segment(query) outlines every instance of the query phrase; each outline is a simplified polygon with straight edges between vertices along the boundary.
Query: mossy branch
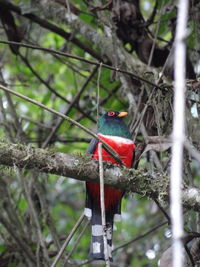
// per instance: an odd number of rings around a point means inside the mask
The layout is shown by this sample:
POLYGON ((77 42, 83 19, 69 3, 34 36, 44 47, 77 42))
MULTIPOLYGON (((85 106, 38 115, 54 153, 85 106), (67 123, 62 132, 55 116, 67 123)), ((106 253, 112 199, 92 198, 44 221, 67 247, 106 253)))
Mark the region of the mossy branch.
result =
MULTIPOLYGON (((0 164, 13 167, 15 166, 26 169, 37 169, 38 171, 48 173, 60 175, 83 181, 88 181, 99 182, 99 177, 98 162, 94 160, 89 156, 75 155, 60 153, 32 147, 26 146, 19 144, 7 144, 4 142, 0 142, 0 164)), ((111 164, 104 164, 104 178, 105 184, 124 190, 135 193, 165 202, 169 202, 169 177, 165 174, 158 172, 154 172, 153 174, 142 169, 136 170, 134 169, 120 168, 111 164)), ((191 210, 200 211, 200 188, 190 187, 184 185, 182 197, 183 205, 186 209, 191 210)))

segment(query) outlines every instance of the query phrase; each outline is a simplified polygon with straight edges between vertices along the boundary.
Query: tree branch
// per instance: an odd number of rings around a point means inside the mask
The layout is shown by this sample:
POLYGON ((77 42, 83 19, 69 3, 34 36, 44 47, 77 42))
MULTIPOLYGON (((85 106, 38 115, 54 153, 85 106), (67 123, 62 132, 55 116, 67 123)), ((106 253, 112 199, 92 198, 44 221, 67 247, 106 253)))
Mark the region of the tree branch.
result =
MULTIPOLYGON (((7 144, 1 141, 0 144, 0 164, 13 167, 14 166, 27 169, 36 169, 41 172, 50 173, 72 178, 83 181, 91 181, 99 183, 99 178, 98 161, 92 160, 90 156, 73 155, 61 153, 58 153, 42 149, 26 146, 19 144, 7 144)), ((153 174, 142 169, 138 170, 132 169, 122 168, 104 163, 104 176, 105 184, 124 190, 129 191, 161 201, 166 202, 170 201, 168 192, 169 186, 169 177, 165 174, 158 172, 153 174)), ((200 188, 190 187, 184 185, 182 193, 182 201, 184 208, 200 212, 200 188)))
POLYGON ((24 47, 39 50, 62 56, 78 60, 85 62, 89 64, 94 65, 99 67, 100 65, 104 68, 112 70, 120 73, 129 75, 133 77, 137 80, 142 81, 159 89, 162 90, 162 88, 158 85, 142 77, 142 75, 140 76, 130 71, 126 71, 126 69, 122 69, 111 66, 104 63, 99 62, 86 59, 82 57, 74 55, 60 51, 55 50, 42 47, 35 45, 28 44, 19 42, 8 41, 4 41, 0 40, 0 44, 10 44, 22 47, 24 47))
POLYGON ((85 51, 86 51, 95 58, 101 61, 102 59, 100 55, 89 46, 85 45, 84 43, 80 41, 71 34, 72 33, 67 32, 61 28, 52 23, 51 23, 46 20, 39 17, 32 13, 23 13, 20 7, 9 2, 5 1, 1 1, 1 8, 2 8, 6 10, 12 11, 22 16, 27 18, 31 21, 35 22, 36 23, 42 27, 61 36, 68 41, 70 41, 85 51))

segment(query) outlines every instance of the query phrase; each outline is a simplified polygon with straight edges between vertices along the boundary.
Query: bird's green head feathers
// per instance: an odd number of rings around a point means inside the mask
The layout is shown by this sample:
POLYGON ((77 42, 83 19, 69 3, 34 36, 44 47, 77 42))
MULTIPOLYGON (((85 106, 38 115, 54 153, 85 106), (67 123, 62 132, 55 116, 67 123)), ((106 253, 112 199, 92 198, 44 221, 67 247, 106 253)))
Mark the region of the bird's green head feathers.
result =
POLYGON ((98 124, 98 133, 105 135, 109 135, 122 137, 130 139, 132 139, 128 128, 126 124, 124 123, 123 118, 129 114, 126 112, 120 112, 112 110, 110 110, 100 117, 98 124))

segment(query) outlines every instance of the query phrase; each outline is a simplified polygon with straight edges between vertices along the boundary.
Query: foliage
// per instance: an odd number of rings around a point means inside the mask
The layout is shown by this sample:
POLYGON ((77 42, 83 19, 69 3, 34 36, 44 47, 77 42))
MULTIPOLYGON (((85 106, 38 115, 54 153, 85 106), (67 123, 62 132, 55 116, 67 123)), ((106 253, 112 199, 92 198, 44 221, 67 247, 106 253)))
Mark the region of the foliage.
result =
MULTIPOLYGON (((169 140, 160 142, 159 136, 169 137, 172 127, 173 73, 173 52, 172 48, 175 32, 177 9, 175 2, 166 0, 158 1, 147 0, 129 1, 87 1, 44 0, 38 1, 17 0, 9 1, 3 0, 0 7, 1 26, 0 27, 1 41, 6 40, 36 45, 38 49, 0 43, 1 69, 1 83, 14 90, 65 114, 95 132, 97 120, 97 107, 101 113, 110 109, 129 111, 129 127, 137 145, 143 143, 148 144, 140 159, 138 168, 143 167, 153 172, 158 169, 162 172, 170 170, 170 149, 169 140), (60 51, 83 59, 79 59, 53 53, 52 50, 60 51), (159 72, 165 73, 158 82, 159 72), (39 48, 46 48, 50 51, 43 51, 39 48), (83 60, 102 64, 92 64, 83 60), (163 67, 168 57, 167 65, 163 67), (104 64, 115 69, 107 68, 104 64)), ((30 171, 2 167, 0 171, 0 192, 1 196, 0 211, 0 266, 48 266, 47 261, 52 263, 61 245, 83 212, 84 207, 85 189, 83 183, 49 174, 38 173, 37 169, 30 171)), ((85 154, 91 137, 80 129, 35 105, 17 97, 0 91, 0 136, 5 142, 22 143, 31 146, 47 148, 60 152, 85 154)), ((123 221, 117 224, 114 233, 114 244, 116 248, 133 239, 131 243, 114 251, 114 264, 126 266, 156 266, 163 251, 169 248, 170 226, 162 223, 168 219, 154 202, 140 196, 127 194, 122 203, 123 221), (155 225, 159 228, 148 233, 155 225)), ((186 108, 186 118, 187 138, 192 146, 200 149, 199 120, 199 79, 195 80, 199 72, 199 2, 194 0, 190 5, 187 42, 188 47, 187 62, 187 79, 186 108)), ((191 150, 187 147, 184 157, 184 179, 190 185, 200 186, 200 162, 192 157, 191 150)), ((90 242, 90 230, 88 226, 67 265, 82 266, 88 258, 90 242)), ((199 215, 187 210, 185 214, 185 226, 192 231, 199 232, 199 215)), ((86 220, 85 220, 71 240, 65 251, 65 257, 73 248, 86 220)), ((163 210, 168 214, 168 207, 164 206, 163 210)))

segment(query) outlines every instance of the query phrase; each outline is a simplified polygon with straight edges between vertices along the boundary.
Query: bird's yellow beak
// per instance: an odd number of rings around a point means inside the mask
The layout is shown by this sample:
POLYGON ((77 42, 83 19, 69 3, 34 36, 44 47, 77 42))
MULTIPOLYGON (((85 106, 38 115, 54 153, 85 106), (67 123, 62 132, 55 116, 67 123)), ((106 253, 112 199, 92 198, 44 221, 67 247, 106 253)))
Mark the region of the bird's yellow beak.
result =
POLYGON ((118 116, 119 117, 124 117, 128 115, 128 113, 126 112, 120 112, 118 116))

